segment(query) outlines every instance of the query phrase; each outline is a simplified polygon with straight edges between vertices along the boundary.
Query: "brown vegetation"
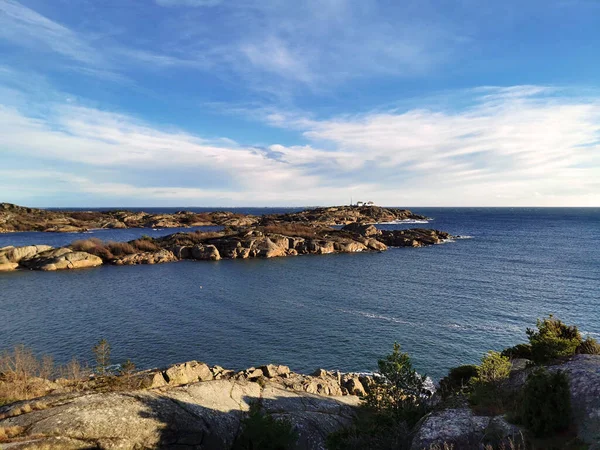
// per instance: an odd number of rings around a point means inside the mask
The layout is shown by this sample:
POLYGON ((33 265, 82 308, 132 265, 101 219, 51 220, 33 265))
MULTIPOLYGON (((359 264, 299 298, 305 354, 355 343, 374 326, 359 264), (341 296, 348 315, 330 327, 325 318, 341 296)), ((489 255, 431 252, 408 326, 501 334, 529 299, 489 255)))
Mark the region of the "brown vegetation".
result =
MULTIPOLYGON (((67 380, 76 381, 84 379, 89 373, 75 359, 63 367, 55 367, 52 358, 46 355, 37 357, 32 350, 22 345, 18 345, 11 351, 5 351, 0 354, 0 405, 10 403, 14 401, 31 399, 45 394, 50 388, 50 379, 58 375, 67 380)), ((23 408, 31 407, 27 405, 23 408)))
POLYGON ((133 247, 139 251, 146 252, 153 252, 157 251, 161 248, 152 241, 154 240, 141 238, 133 241, 130 243, 133 247))
POLYGON ((137 246, 131 245, 136 242, 145 248, 154 248, 157 246, 152 245, 152 242, 141 239, 135 241, 131 244, 126 242, 111 242, 105 243, 96 237, 84 240, 77 240, 72 243, 70 247, 76 251, 83 251, 97 256, 101 258, 105 261, 109 261, 115 259, 115 257, 136 253, 139 251, 150 251, 148 250, 143 250, 137 246))
POLYGON ((331 231, 331 229, 327 227, 316 227, 306 224, 289 222, 287 223, 284 222, 280 223, 273 223, 262 227, 263 232, 268 233, 280 234, 287 236, 294 236, 308 238, 313 238, 319 236, 320 232, 325 231, 331 231))

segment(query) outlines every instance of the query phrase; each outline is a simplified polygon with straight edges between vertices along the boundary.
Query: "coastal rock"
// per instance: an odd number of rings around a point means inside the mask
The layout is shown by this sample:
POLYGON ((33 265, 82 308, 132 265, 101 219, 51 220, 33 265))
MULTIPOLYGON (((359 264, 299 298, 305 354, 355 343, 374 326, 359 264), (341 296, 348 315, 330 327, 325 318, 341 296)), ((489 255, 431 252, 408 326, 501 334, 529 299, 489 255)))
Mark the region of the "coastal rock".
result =
POLYGON ((347 379, 344 383, 344 387, 350 395, 356 395, 362 397, 366 395, 366 390, 361 382, 358 377, 354 377, 347 379))
POLYGON ((14 270, 18 268, 19 266, 19 264, 17 263, 13 263, 8 262, 4 263, 0 263, 0 272, 6 272, 14 270))
POLYGON ((264 410, 277 419, 290 420, 299 437, 295 450, 319 450, 325 448, 325 438, 332 432, 351 424, 358 401, 357 397, 349 396, 334 398, 290 391, 268 381, 263 388, 257 383, 228 380, 214 380, 180 387, 164 387, 157 390, 114 393, 77 394, 43 398, 45 408, 0 420, 0 427, 15 429, 18 434, 2 444, 7 450, 40 448, 51 449, 85 449, 93 447, 107 449, 165 448, 219 450, 231 447, 241 429, 241 422, 251 403, 259 402, 264 410))
POLYGON ((431 413, 423 419, 417 431, 412 443, 411 450, 427 450, 434 445, 443 445, 446 443, 462 450, 479 450, 484 437, 486 428, 488 427, 492 419, 485 416, 475 416, 473 412, 467 407, 464 408, 448 409, 431 413))
POLYGON ((12 246, 0 248, 0 264, 15 263, 19 263, 21 260, 31 258, 38 254, 42 252, 47 251, 52 249, 52 247, 47 245, 29 245, 31 246, 14 247, 12 246))
POLYGON ((217 248, 213 245, 198 245, 191 247, 191 259, 202 260, 208 260, 217 261, 221 259, 220 253, 217 248))
POLYGON ((274 378, 280 376, 286 376, 290 374, 290 370, 288 366, 280 365, 276 365, 271 364, 259 367, 265 377, 270 378, 274 378))
POLYGON ((113 264, 120 265, 155 264, 173 262, 179 260, 170 250, 162 249, 155 252, 144 252, 122 256, 115 260, 113 264))
POLYGON ((102 265, 102 259, 97 256, 84 252, 75 252, 67 248, 60 248, 44 251, 31 258, 21 260, 20 266, 35 270, 50 271, 66 269, 73 269, 94 267, 102 265))
POLYGON ((346 225, 342 229, 343 231, 347 231, 359 234, 366 237, 375 236, 382 233, 373 225, 371 224, 355 223, 357 222, 346 225))
POLYGON ((166 381, 169 385, 182 385, 192 383, 199 381, 206 381, 214 379, 212 373, 206 364, 195 361, 191 361, 185 363, 173 365, 166 370, 163 375, 166 381))
POLYGON ((547 370, 552 371, 562 370, 568 375, 571 398, 571 404, 573 415, 573 420, 577 428, 578 436, 582 441, 590 445, 589 450, 600 450, 600 355, 593 355, 579 354, 558 365, 549 366, 547 370))

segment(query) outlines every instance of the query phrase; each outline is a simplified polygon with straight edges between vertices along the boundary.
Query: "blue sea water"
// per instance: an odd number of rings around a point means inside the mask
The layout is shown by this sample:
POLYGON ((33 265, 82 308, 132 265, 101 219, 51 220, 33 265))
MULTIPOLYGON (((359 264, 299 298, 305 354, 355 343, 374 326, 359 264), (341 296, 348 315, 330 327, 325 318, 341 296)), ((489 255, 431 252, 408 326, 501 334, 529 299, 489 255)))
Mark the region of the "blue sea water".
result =
MULTIPOLYGON (((525 340, 525 329, 534 325, 536 318, 552 313, 595 337, 600 336, 600 208, 412 208, 416 212, 434 218, 429 224, 382 225, 381 228, 431 227, 471 238, 426 248, 391 249, 386 252, 210 262, 184 262, 151 266, 103 267, 86 270, 49 273, 23 271, 0 274, 0 349, 23 343, 64 363, 74 357, 91 360, 91 346, 103 336, 111 343, 115 362, 130 358, 140 367, 153 367, 194 359, 235 369, 271 362, 289 364, 294 371, 308 372, 320 367, 350 371, 374 371, 378 357, 389 352, 395 340, 412 355, 417 369, 437 379, 457 364, 476 363, 488 349, 498 350, 525 340)), ((160 235, 174 230, 100 230, 89 234, 16 233, 0 235, 0 246, 39 243, 62 245, 83 237, 98 236, 103 239, 128 240, 145 234, 160 235)), ((257 209, 242 212, 264 213, 257 209)))

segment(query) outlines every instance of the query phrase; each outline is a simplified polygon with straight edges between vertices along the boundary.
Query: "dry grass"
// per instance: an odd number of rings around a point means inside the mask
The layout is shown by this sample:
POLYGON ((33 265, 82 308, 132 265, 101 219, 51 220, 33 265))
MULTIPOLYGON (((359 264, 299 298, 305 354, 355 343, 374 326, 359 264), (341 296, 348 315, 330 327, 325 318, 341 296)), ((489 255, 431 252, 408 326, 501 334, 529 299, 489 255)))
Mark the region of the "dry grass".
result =
POLYGON ((125 242, 108 242, 105 247, 115 256, 122 256, 136 253, 136 249, 130 244, 125 242))
POLYGON ((141 238, 143 239, 138 239, 133 241, 130 243, 133 247, 139 251, 146 252, 153 252, 157 251, 161 248, 151 240, 141 238))
POLYGON ((323 228, 319 228, 299 223, 279 223, 267 225, 262 228, 265 233, 270 233, 279 234, 287 236, 295 236, 300 237, 311 238, 318 237, 320 231, 323 231, 323 228))
MULTIPOLYGON (((26 400, 44 395, 55 386, 49 380, 58 375, 69 381, 82 381, 91 373, 75 360, 62 367, 56 367, 51 357, 47 356, 37 357, 32 350, 22 345, 18 345, 13 350, 0 353, 0 405, 22 400, 26 400)), ((24 405, 25 413, 28 406, 24 405)))
POLYGON ((23 427, 17 426, 13 426, 9 427, 0 427, 0 442, 6 441, 21 434, 25 430, 23 427))
POLYGON ((0 389, 0 401, 26 399, 41 395, 45 392, 43 378, 51 376, 54 370, 52 359, 48 357, 37 358, 31 350, 22 345, 18 345, 11 351, 4 351, 0 356, 0 372, 1 376, 0 389))
MULTIPOLYGON (((110 261, 116 257, 137 253, 138 250, 131 244, 124 242, 111 242, 105 243, 96 237, 84 240, 77 240, 72 243, 70 247, 76 251, 83 251, 97 256, 106 261, 110 261)), ((149 241, 139 240, 137 241, 150 243, 149 241)), ((140 244, 144 246, 148 244, 140 244)))

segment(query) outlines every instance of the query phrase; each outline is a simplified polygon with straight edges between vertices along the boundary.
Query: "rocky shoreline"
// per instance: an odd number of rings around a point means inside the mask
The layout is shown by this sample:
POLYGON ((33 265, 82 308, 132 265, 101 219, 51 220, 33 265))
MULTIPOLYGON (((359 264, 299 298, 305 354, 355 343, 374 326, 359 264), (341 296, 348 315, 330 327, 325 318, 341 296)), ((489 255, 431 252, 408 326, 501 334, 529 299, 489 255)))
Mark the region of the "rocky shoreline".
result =
MULTIPOLYGON (((221 449, 231 448, 240 432, 242 422, 253 403, 258 403, 266 413, 279 420, 289 421, 299 435, 293 448, 307 450, 324 449, 328 435, 338 430, 351 426, 373 381, 372 377, 351 373, 347 374, 319 369, 311 375, 294 373, 286 366, 273 364, 236 371, 195 361, 115 377, 95 377, 77 382, 64 379, 38 381, 44 384, 43 394, 34 399, 15 402, 0 407, 0 430, 5 433, 0 439, 3 450, 48 449, 131 449, 144 448, 221 449)), ((431 400, 435 406, 413 429, 411 450, 429 450, 443 448, 446 443, 457 449, 489 449, 484 443, 492 437, 502 443, 524 435, 520 428, 508 422, 504 415, 483 415, 475 411, 467 404, 444 404, 435 393, 431 400)), ((593 450, 599 449, 598 420, 600 373, 600 355, 577 355, 549 366, 550 371, 563 371, 569 377, 571 402, 576 413, 574 418, 580 438, 593 450)), ((507 384, 513 389, 519 388, 534 369, 523 360, 514 359, 507 384)))
POLYGON ((246 227, 254 225, 266 225, 290 222, 307 223, 324 226, 341 225, 357 222, 364 223, 377 223, 409 220, 416 221, 425 221, 427 217, 415 214, 408 210, 373 206, 342 206, 310 209, 295 213, 258 216, 222 211, 196 213, 189 211, 181 211, 171 214, 152 214, 144 212, 135 212, 124 210, 102 211, 61 211, 30 208, 7 203, 0 203, 0 233, 24 231, 59 232, 81 232, 93 229, 156 228, 183 228, 203 226, 226 226, 246 227))
POLYGON ((391 210, 374 207, 366 207, 371 213, 375 211, 376 217, 361 212, 362 208, 341 207, 307 211, 290 215, 262 216, 254 225, 228 226, 221 231, 205 232, 200 231, 175 233, 161 238, 146 237, 123 243, 105 243, 97 239, 91 239, 75 241, 69 247, 55 248, 45 245, 0 248, 0 272, 21 269, 50 271, 57 270, 96 267, 104 264, 125 265, 166 263, 184 260, 215 261, 226 259, 270 258, 287 256, 386 251, 390 247, 421 247, 443 243, 453 237, 447 232, 419 228, 403 230, 380 230, 367 221, 376 219, 407 216, 405 210, 391 210), (326 221, 350 222, 340 229, 325 225, 326 221), (312 221, 306 222, 298 221, 298 214, 303 215, 312 221))

